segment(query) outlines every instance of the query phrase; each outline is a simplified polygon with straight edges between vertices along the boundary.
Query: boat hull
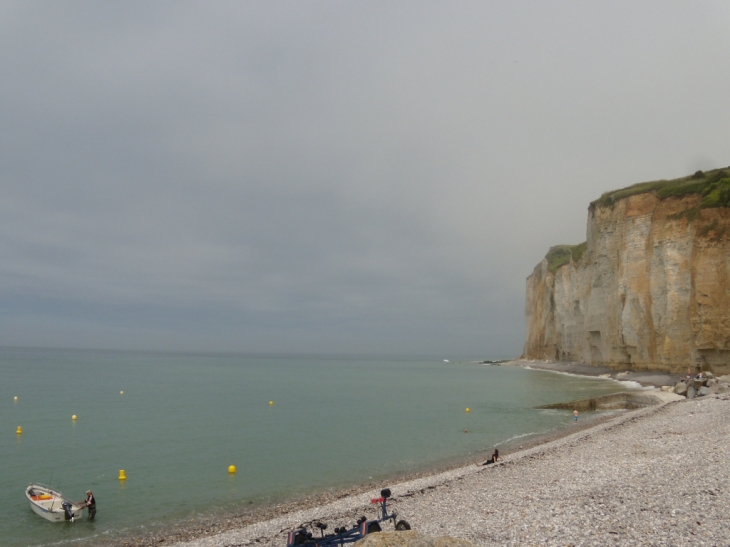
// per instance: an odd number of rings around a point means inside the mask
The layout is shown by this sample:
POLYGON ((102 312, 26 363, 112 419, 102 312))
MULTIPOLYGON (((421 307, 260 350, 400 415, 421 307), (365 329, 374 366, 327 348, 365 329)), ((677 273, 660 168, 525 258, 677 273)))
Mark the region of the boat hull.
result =
POLYGON ((79 504, 72 501, 65 497, 61 493, 39 484, 30 484, 26 490, 26 496, 30 504, 32 510, 38 515, 51 522, 64 522, 81 518, 83 514, 83 507, 79 504), (71 504, 72 520, 68 518, 62 504, 65 502, 71 504))

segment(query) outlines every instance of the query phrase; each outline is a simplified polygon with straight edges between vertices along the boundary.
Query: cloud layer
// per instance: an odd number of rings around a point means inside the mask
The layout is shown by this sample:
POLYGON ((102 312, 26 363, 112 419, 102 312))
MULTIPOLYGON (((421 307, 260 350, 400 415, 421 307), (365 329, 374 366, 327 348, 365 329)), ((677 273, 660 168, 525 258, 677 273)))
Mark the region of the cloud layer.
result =
POLYGON ((584 241, 586 205, 604 191, 644 180, 680 176, 694 170, 729 164, 730 8, 724 3, 507 4, 416 2, 246 2, 5 3, 0 8, 0 101, 0 344, 145 349, 404 353, 499 356, 519 355, 523 343, 524 279, 552 244, 584 241))

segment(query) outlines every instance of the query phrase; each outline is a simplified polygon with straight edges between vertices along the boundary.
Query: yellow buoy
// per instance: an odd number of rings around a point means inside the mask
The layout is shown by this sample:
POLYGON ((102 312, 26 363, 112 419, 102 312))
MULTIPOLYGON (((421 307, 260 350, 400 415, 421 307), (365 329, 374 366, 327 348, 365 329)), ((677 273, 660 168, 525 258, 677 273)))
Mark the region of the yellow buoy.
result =
POLYGON ((470 413, 470 408, 467 407, 465 410, 467 413, 470 413))
POLYGON ((75 414, 73 415, 72 416, 72 420, 75 420, 73 421, 77 420, 77 416, 75 414))
POLYGON ((118 480, 126 480, 125 470, 120 470, 118 480))
POLYGON ((16 401, 18 401, 18 397, 16 396, 14 396, 14 401, 18 402, 16 401))
POLYGON ((22 434, 23 430, 22 432, 22 427, 20 426, 18 426, 16 432, 16 434, 22 434))
POLYGON ((120 391, 120 395, 123 395, 124 393, 124 391, 120 391))
POLYGON ((273 401, 269 401, 269 405, 271 406, 275 404, 274 403, 273 401))
POLYGON ((230 465, 228 468, 228 472, 231 474, 235 474, 236 472, 236 467, 234 465, 230 465))

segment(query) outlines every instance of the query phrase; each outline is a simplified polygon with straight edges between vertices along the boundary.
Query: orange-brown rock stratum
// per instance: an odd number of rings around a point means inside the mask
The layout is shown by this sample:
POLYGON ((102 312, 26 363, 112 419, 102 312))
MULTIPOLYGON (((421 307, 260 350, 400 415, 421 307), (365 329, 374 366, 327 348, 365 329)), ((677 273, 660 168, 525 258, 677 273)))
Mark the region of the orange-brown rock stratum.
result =
POLYGON ((606 194, 589 206, 586 244, 554 247, 527 279, 526 317, 527 335, 523 357, 530 359, 579 361, 597 365, 678 372, 709 370, 719 374, 730 374, 730 173, 730 168, 695 174, 678 180, 644 183, 606 194))

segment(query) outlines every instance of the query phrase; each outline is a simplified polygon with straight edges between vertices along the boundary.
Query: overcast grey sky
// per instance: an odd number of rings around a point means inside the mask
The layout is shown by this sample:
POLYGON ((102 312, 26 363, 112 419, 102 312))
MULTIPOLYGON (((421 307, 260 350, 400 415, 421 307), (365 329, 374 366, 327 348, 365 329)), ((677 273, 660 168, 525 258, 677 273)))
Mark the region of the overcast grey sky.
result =
POLYGON ((518 356, 524 343, 524 281, 551 245, 584 241, 587 205, 605 191, 641 181, 673 177, 730 163, 730 2, 515 2, 302 2, 1 2, 0 7, 0 345, 269 352, 349 352, 493 356, 518 356))

